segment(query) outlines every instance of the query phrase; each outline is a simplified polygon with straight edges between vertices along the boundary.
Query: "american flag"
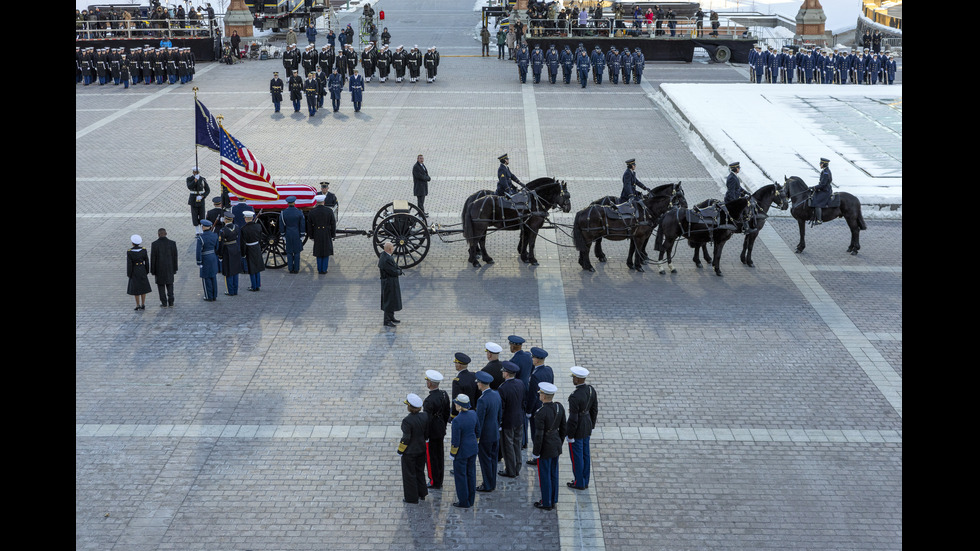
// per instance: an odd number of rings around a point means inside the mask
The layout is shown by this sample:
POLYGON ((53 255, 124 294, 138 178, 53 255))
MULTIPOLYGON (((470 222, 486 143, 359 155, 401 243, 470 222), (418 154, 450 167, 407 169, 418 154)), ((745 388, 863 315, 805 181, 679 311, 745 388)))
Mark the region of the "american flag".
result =
POLYGON ((230 192, 243 199, 258 200, 275 200, 279 199, 275 183, 263 164, 257 160, 245 146, 221 127, 220 141, 221 151, 221 161, 220 168, 221 184, 228 188, 230 192))

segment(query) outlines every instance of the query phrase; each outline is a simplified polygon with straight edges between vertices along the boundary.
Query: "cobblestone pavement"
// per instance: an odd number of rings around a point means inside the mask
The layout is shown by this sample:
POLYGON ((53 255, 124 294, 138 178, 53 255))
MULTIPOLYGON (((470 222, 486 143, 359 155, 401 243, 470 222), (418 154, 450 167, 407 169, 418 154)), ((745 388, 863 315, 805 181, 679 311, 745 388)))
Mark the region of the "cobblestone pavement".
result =
MULTIPOLYGON (((869 219, 859 256, 845 254, 849 235, 843 220, 808 229, 806 253, 794 255, 798 228, 792 219, 772 217, 754 249, 755 269, 739 264, 740 235, 729 243, 722 257, 723 278, 695 267, 682 243, 671 275, 627 270, 625 243, 606 243, 609 260, 584 273, 564 231, 546 230, 537 244, 539 267, 524 266, 516 256, 517 235, 500 231, 487 239, 495 264, 472 268, 457 234, 434 240, 427 259, 400 279, 405 306, 397 329, 382 327, 375 252, 363 236, 338 239, 328 275, 316 275, 309 244, 298 275, 266 270, 261 291, 203 303, 183 182, 195 163, 217 190, 218 154, 193 148, 193 93, 188 86, 138 86, 77 87, 76 97, 76 548, 97 550, 488 549, 900 549, 902 545, 902 221, 869 219), (425 394, 423 370, 436 368, 451 380, 453 352, 470 353, 479 369, 485 341, 503 342, 510 333, 549 350, 562 403, 572 390, 568 367, 586 366, 600 399, 590 488, 584 493, 562 488, 558 509, 547 513, 531 507, 539 497, 533 469, 479 497, 473 510, 455 510, 452 479, 418 506, 403 503, 397 446, 406 393, 425 394), (180 246, 175 308, 159 309, 154 288, 142 313, 125 294, 125 251, 134 232, 150 243, 162 226, 180 246)), ((637 158, 639 179, 648 185, 682 181, 690 201, 723 195, 716 168, 701 165, 642 86, 519 85, 513 64, 480 57, 472 8, 433 0, 411 3, 383 0, 395 44, 436 45, 444 55, 436 84, 368 84, 362 113, 354 114, 346 92, 340 114, 272 113, 266 85, 279 60, 201 66, 195 79, 199 99, 266 164, 278 183, 331 181, 341 203, 340 226, 367 230, 378 207, 394 199, 411 199, 411 165, 421 152, 433 177, 427 206, 435 222, 456 225, 465 196, 493 186, 497 155, 509 152, 512 170, 524 181, 546 175, 568 180, 574 211, 604 195, 619 194, 624 159, 637 158), (431 25, 439 17, 457 30, 431 25)), ((696 64, 649 64, 644 76, 654 88, 661 82, 742 82, 736 67, 696 64)), ((562 482, 572 478, 567 449, 560 466, 562 482)))

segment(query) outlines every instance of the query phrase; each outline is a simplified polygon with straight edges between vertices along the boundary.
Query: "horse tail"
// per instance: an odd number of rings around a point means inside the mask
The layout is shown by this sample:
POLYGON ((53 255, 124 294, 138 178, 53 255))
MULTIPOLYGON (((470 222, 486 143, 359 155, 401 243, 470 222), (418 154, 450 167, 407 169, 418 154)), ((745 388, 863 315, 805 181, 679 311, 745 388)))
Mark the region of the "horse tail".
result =
POLYGON ((581 252, 584 251, 588 251, 589 247, 584 235, 582 228, 582 220, 581 222, 582 213, 580 212, 575 216, 573 224, 573 242, 576 249, 581 252))

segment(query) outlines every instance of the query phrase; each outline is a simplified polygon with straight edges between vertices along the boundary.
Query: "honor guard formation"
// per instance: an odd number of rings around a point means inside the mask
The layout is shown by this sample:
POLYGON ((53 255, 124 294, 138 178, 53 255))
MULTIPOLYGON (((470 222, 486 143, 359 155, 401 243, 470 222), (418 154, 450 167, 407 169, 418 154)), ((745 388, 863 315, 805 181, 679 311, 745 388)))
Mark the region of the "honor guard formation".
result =
POLYGON ((764 50, 758 45, 749 53, 750 83, 794 83, 819 84, 894 84, 897 68, 897 63, 890 50, 883 53, 871 52, 867 47, 862 51, 851 51, 841 48, 801 48, 794 53, 790 47, 783 47, 779 53, 771 46, 764 50))
POLYGON ((553 510, 557 505, 560 484, 558 462, 566 440, 573 465, 572 479, 565 484, 570 488, 583 491, 589 487, 591 468, 590 438, 598 417, 598 400, 596 390, 586 382, 590 370, 578 365, 569 369, 574 390, 567 399, 567 408, 555 399, 558 390, 552 368, 545 364, 548 352, 537 346, 524 351, 525 338, 510 334, 508 342, 511 360, 499 360, 504 347, 491 341, 483 345, 487 364, 478 371, 470 371, 471 357, 463 352, 456 352, 453 357, 455 376, 451 382, 451 396, 439 385, 446 379, 438 369, 425 370, 424 379, 428 393, 424 399, 412 392, 404 401, 409 413, 401 423, 402 437, 396 450, 402 461, 403 499, 407 504, 423 501, 430 491, 443 489, 445 468, 445 441, 448 432, 450 462, 456 493, 454 507, 469 508, 474 506, 478 494, 497 491, 497 477, 519 478, 524 464, 537 466, 540 499, 532 503, 535 508, 553 510))
POLYGON ((146 45, 141 48, 109 47, 98 48, 92 47, 83 48, 76 46, 76 82, 85 85, 95 84, 104 85, 109 84, 118 85, 122 84, 124 88, 141 83, 148 84, 185 84, 193 80, 195 69, 195 58, 189 47, 153 47, 146 45))

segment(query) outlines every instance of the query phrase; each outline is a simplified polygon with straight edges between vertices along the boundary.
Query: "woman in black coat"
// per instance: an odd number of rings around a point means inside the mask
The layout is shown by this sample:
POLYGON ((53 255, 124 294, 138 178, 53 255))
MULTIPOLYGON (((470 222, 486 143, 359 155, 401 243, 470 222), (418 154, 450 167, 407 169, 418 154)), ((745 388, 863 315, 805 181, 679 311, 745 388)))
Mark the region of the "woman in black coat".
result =
POLYGON ((145 300, 146 294, 150 292, 151 288, 148 276, 149 272, 149 257, 146 249, 141 247, 142 240, 139 235, 131 236, 132 248, 127 251, 127 276, 129 279, 127 293, 135 297, 136 305, 134 310, 138 311, 145 310, 145 300))

